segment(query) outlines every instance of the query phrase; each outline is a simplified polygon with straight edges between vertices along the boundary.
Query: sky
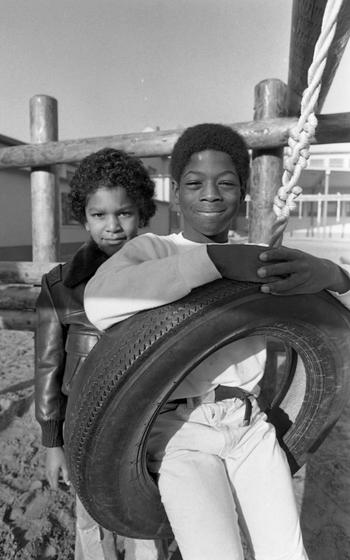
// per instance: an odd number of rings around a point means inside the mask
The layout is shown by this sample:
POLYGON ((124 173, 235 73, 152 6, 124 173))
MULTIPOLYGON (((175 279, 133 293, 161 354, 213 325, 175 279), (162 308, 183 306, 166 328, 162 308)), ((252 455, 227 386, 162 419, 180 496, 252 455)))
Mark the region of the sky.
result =
MULTIPOLYGON (((59 115, 59 136, 61 140, 137 132, 149 127, 165 130, 187 126, 203 121, 231 123, 253 120, 254 86, 263 79, 278 78, 287 82, 292 0, 1 0, 2 16, 0 22, 1 49, 0 64, 0 133, 26 142, 30 142, 29 121, 29 99, 36 94, 46 94, 57 98, 59 115)), ((350 111, 350 49, 348 44, 322 112, 329 113, 350 111)))

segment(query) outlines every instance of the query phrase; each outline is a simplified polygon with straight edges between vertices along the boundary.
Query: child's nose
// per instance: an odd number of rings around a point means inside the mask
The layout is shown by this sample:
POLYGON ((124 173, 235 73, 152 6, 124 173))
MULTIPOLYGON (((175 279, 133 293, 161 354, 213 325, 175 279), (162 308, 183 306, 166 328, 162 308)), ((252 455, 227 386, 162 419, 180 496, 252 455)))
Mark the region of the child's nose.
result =
POLYGON ((204 183, 204 184, 202 188, 201 197, 202 199, 211 201, 221 199, 221 196, 220 191, 216 183, 217 182, 213 180, 209 180, 204 183))
POLYGON ((117 231, 121 229, 121 227, 120 222, 118 217, 113 215, 108 217, 107 226, 107 230, 110 231, 117 231))

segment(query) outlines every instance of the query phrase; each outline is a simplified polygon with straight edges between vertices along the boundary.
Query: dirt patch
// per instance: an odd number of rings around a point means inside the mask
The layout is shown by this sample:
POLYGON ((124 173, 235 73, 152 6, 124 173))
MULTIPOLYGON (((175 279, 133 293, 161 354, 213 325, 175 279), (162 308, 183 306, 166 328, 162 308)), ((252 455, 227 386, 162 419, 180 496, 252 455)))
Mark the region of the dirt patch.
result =
MULTIPOLYGON (((44 450, 40 443, 40 429, 34 418, 33 393, 34 361, 33 334, 28 332, 0 331, 0 560, 39 560, 43 559, 74 560, 74 498, 71 490, 62 488, 55 492, 49 489, 44 473, 44 450)), ((310 560, 350 560, 350 403, 335 427, 322 445, 295 478, 294 485, 301 513, 301 520, 305 543, 310 560)), ((246 560, 251 557, 247 553, 246 560)))
POLYGON ((53 558, 60 560, 74 560, 74 497, 69 489, 61 488, 57 492, 50 490, 45 479, 44 462, 45 452, 40 443, 40 429, 34 417, 34 387, 33 383, 34 371, 34 363, 33 334, 28 332, 0 331, 0 450, 1 454, 0 477, 0 558, 6 560, 27 560, 53 558))

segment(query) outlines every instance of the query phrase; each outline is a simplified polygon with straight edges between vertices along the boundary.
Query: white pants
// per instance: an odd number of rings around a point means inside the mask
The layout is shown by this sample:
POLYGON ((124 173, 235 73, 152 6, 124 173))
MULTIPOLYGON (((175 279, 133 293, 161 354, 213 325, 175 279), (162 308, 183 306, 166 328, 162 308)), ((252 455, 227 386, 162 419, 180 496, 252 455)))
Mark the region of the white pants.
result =
POLYGON ((175 409, 160 414, 151 433, 149 447, 149 469, 159 474, 158 483, 162 501, 184 560, 244 560, 238 521, 246 534, 256 560, 308 560, 304 550, 289 467, 283 451, 278 444, 273 426, 267 423, 254 398, 251 422, 248 427, 243 427, 244 405, 239 399, 228 399, 220 402, 203 404, 194 409, 182 403, 175 409))
POLYGON ((76 527, 75 550, 74 560, 118 560, 116 536, 111 532, 101 528, 95 520, 90 515, 76 495, 76 527))
POLYGON ((153 540, 133 539, 119 536, 99 526, 97 522, 91 517, 82 504, 78 497, 76 497, 76 521, 75 560, 117 560, 121 559, 128 560, 166 560, 168 557, 168 544, 166 540, 153 540))

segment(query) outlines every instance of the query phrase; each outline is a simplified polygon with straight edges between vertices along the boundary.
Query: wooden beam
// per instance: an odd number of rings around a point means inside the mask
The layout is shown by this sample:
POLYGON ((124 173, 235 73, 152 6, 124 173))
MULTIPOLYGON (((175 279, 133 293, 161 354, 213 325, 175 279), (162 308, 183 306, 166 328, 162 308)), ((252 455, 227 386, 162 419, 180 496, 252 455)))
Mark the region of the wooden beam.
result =
POLYGON ((339 13, 337 26, 334 38, 328 55, 321 86, 318 103, 318 111, 320 112, 323 106, 344 52, 350 36, 350 0, 343 0, 342 6, 339 13))
MULTIPOLYGON (((0 149, 0 168, 23 167, 37 167, 67 162, 76 163, 86 156, 104 147, 111 147, 123 150, 138 157, 150 157, 171 155, 174 144, 183 130, 171 130, 146 133, 120 135, 74 140, 69 140, 39 144, 28 144, 0 149)), ((254 149, 272 148, 285 145, 288 140, 290 129, 296 125, 297 121, 296 116, 286 118, 272 118, 233 124, 229 125, 244 137, 249 148, 254 149)), ((321 116, 316 136, 311 142, 320 144, 350 142, 350 113, 339 113, 321 116)))
POLYGON ((0 263, 0 286, 3 284, 28 284, 40 286, 42 276, 58 264, 59 263, 47 262, 20 262, 4 261, 0 263))
POLYGON ((0 308, 0 330, 12 330, 35 331, 36 327, 36 313, 33 311, 21 311, 1 310, 0 308))
MULTIPOLYGON (((288 87, 288 115, 298 115, 300 111, 300 105, 302 94, 307 85, 307 74, 313 58, 314 48, 320 34, 323 16, 327 0, 293 0, 289 62, 288 87)), ((317 113, 321 110, 350 35, 350 0, 343 0, 338 18, 338 22, 334 38, 330 47, 322 79, 322 83, 318 101, 317 113)))
POLYGON ((311 140, 311 144, 343 143, 350 142, 350 113, 336 113, 332 114, 322 114, 316 115, 318 120, 318 125, 315 132, 315 137, 311 140))
POLYGON ((0 285, 0 310, 35 310, 36 302, 41 288, 26 285, 0 285))

